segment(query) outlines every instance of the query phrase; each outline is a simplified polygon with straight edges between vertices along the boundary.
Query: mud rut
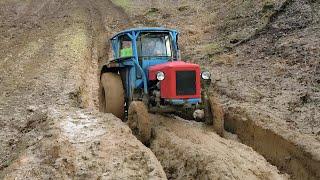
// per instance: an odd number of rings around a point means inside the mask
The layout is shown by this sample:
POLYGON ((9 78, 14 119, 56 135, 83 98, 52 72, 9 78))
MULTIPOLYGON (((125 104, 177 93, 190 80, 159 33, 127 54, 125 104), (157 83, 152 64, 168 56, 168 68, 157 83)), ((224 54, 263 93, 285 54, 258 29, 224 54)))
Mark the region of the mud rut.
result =
MULTIPOLYGON (((87 110, 81 110, 74 108, 57 109, 50 110, 49 116, 55 126, 43 135, 50 140, 41 142, 40 146, 32 147, 43 149, 45 155, 50 155, 50 158, 42 160, 48 163, 54 163, 55 170, 44 170, 50 178, 51 173, 58 173, 57 178, 101 178, 94 172, 77 172, 73 161, 79 163, 81 168, 96 169, 104 175, 106 179, 110 178, 129 179, 127 178, 143 179, 148 178, 165 179, 163 169, 168 179, 287 179, 289 174, 298 179, 305 177, 316 179, 320 176, 317 170, 320 169, 319 158, 312 152, 307 152, 291 143, 254 124, 249 116, 233 109, 226 111, 226 123, 225 128, 239 136, 228 133, 224 135, 228 138, 223 138, 216 134, 212 128, 196 122, 184 120, 178 117, 173 117, 150 114, 153 126, 153 135, 149 149, 155 154, 149 154, 149 152, 133 142, 128 142, 125 138, 131 138, 130 129, 117 119, 87 110), (98 149, 101 157, 109 157, 114 162, 119 162, 117 158, 127 156, 120 168, 111 163, 101 168, 96 166, 104 164, 103 158, 98 158, 91 154, 84 154, 80 150, 88 148, 93 152, 98 149), (131 155, 128 148, 121 152, 116 152, 111 145, 118 144, 125 146, 134 147, 136 153, 131 155), (111 170, 115 168, 130 172, 122 176, 115 175, 111 170), (70 130, 77 125, 76 119, 83 122, 80 129, 70 130), (102 134, 108 126, 118 127, 109 132, 102 134), (62 134, 69 136, 70 142, 57 130, 58 126, 63 130, 62 134), (97 138, 93 144, 88 144, 83 140, 97 138), (72 160, 58 157, 63 155, 71 156, 72 160), (141 162, 137 166, 131 167, 134 162, 141 162), (74 117, 74 121, 69 121, 69 117, 74 117), (63 147, 59 146, 59 142, 65 144, 63 147), (103 153, 101 152, 111 152, 111 155, 103 153), (269 147, 277 147, 275 151, 269 147), (83 157, 76 157, 82 153, 83 157), (288 157, 294 160, 288 161, 288 157), (282 162, 288 162, 287 166, 282 162), (239 138, 245 145, 240 143, 239 138), (55 157, 58 161, 54 162, 55 157)), ((88 31, 91 32, 91 43, 88 55, 90 70, 86 71, 86 76, 82 79, 83 83, 81 87, 85 89, 80 95, 74 93, 75 105, 91 109, 101 109, 103 99, 99 82, 100 74, 99 70, 102 63, 109 58, 109 48, 106 41, 113 33, 133 25, 128 16, 122 9, 114 5, 109 1, 97 0, 95 1, 77 1, 79 7, 87 12, 89 21, 88 31)), ((12 172, 7 179, 13 179, 17 177, 23 180, 24 174, 19 172, 20 167, 32 168, 32 163, 36 164, 44 158, 42 153, 34 153, 33 150, 29 150, 21 156, 19 161, 13 163, 5 172, 12 172)), ((47 124, 42 127, 46 132, 47 124)))

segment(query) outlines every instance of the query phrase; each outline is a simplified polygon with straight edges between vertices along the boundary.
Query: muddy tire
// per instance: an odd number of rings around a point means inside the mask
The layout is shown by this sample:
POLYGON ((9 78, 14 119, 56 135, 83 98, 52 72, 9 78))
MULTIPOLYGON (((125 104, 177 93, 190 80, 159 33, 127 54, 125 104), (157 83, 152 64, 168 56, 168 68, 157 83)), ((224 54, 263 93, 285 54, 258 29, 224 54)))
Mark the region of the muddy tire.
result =
POLYGON ((219 101, 215 96, 210 96, 209 98, 209 102, 212 115, 213 119, 213 127, 216 133, 220 135, 222 138, 224 135, 224 112, 222 106, 219 101))
POLYGON ((132 101, 129 107, 128 114, 128 122, 127 120, 128 125, 131 129, 133 133, 143 144, 148 145, 151 137, 151 124, 147 108, 143 102, 137 101, 132 101))
POLYGON ((213 125, 213 116, 211 110, 211 106, 209 98, 210 97, 206 94, 208 93, 202 93, 202 100, 204 104, 204 109, 203 109, 205 114, 205 118, 204 120, 207 125, 213 125))
POLYGON ((101 77, 101 87, 102 85, 101 91, 102 99, 101 97, 102 105, 101 111, 107 113, 111 113, 122 120, 124 117, 124 91, 122 81, 119 75, 114 73, 103 73, 101 77))

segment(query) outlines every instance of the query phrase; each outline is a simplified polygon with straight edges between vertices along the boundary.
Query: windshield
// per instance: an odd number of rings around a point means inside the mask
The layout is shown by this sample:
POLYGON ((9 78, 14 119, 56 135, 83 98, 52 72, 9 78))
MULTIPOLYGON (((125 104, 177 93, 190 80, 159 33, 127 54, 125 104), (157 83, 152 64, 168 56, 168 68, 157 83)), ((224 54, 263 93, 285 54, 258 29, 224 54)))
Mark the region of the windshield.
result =
POLYGON ((138 47, 138 52, 139 56, 163 56, 170 57, 171 55, 171 41, 170 37, 168 33, 145 33, 147 34, 142 34, 138 39, 137 43, 138 47))

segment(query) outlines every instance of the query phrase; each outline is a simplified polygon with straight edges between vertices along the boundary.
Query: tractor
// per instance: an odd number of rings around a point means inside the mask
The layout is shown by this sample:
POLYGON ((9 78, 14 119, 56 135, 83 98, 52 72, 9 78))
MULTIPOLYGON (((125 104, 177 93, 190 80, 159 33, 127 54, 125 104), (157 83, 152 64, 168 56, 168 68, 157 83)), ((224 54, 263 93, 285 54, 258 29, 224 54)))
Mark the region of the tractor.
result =
POLYGON ((164 28, 132 28, 118 33, 111 38, 113 60, 110 60, 103 65, 101 69, 101 97, 102 107, 101 111, 113 114, 119 118, 127 122, 132 131, 141 142, 148 145, 151 135, 151 123, 149 117, 149 113, 158 113, 175 114, 186 119, 194 119, 198 121, 203 121, 209 124, 213 124, 213 117, 207 93, 207 89, 210 85, 211 81, 210 73, 206 71, 201 71, 199 65, 182 61, 180 57, 180 52, 178 44, 178 37, 179 33, 176 30, 164 28))

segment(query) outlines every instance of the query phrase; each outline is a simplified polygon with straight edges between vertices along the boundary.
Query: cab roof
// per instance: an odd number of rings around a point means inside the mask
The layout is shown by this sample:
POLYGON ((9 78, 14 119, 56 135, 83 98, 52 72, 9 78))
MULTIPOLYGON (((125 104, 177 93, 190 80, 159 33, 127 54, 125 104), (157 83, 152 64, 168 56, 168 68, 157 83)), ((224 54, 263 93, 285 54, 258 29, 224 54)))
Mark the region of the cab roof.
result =
POLYGON ((178 31, 174 29, 165 28, 161 27, 140 27, 138 28, 132 28, 124 30, 114 35, 111 39, 114 39, 119 36, 124 34, 129 33, 134 31, 135 32, 173 32, 178 33, 178 31))

